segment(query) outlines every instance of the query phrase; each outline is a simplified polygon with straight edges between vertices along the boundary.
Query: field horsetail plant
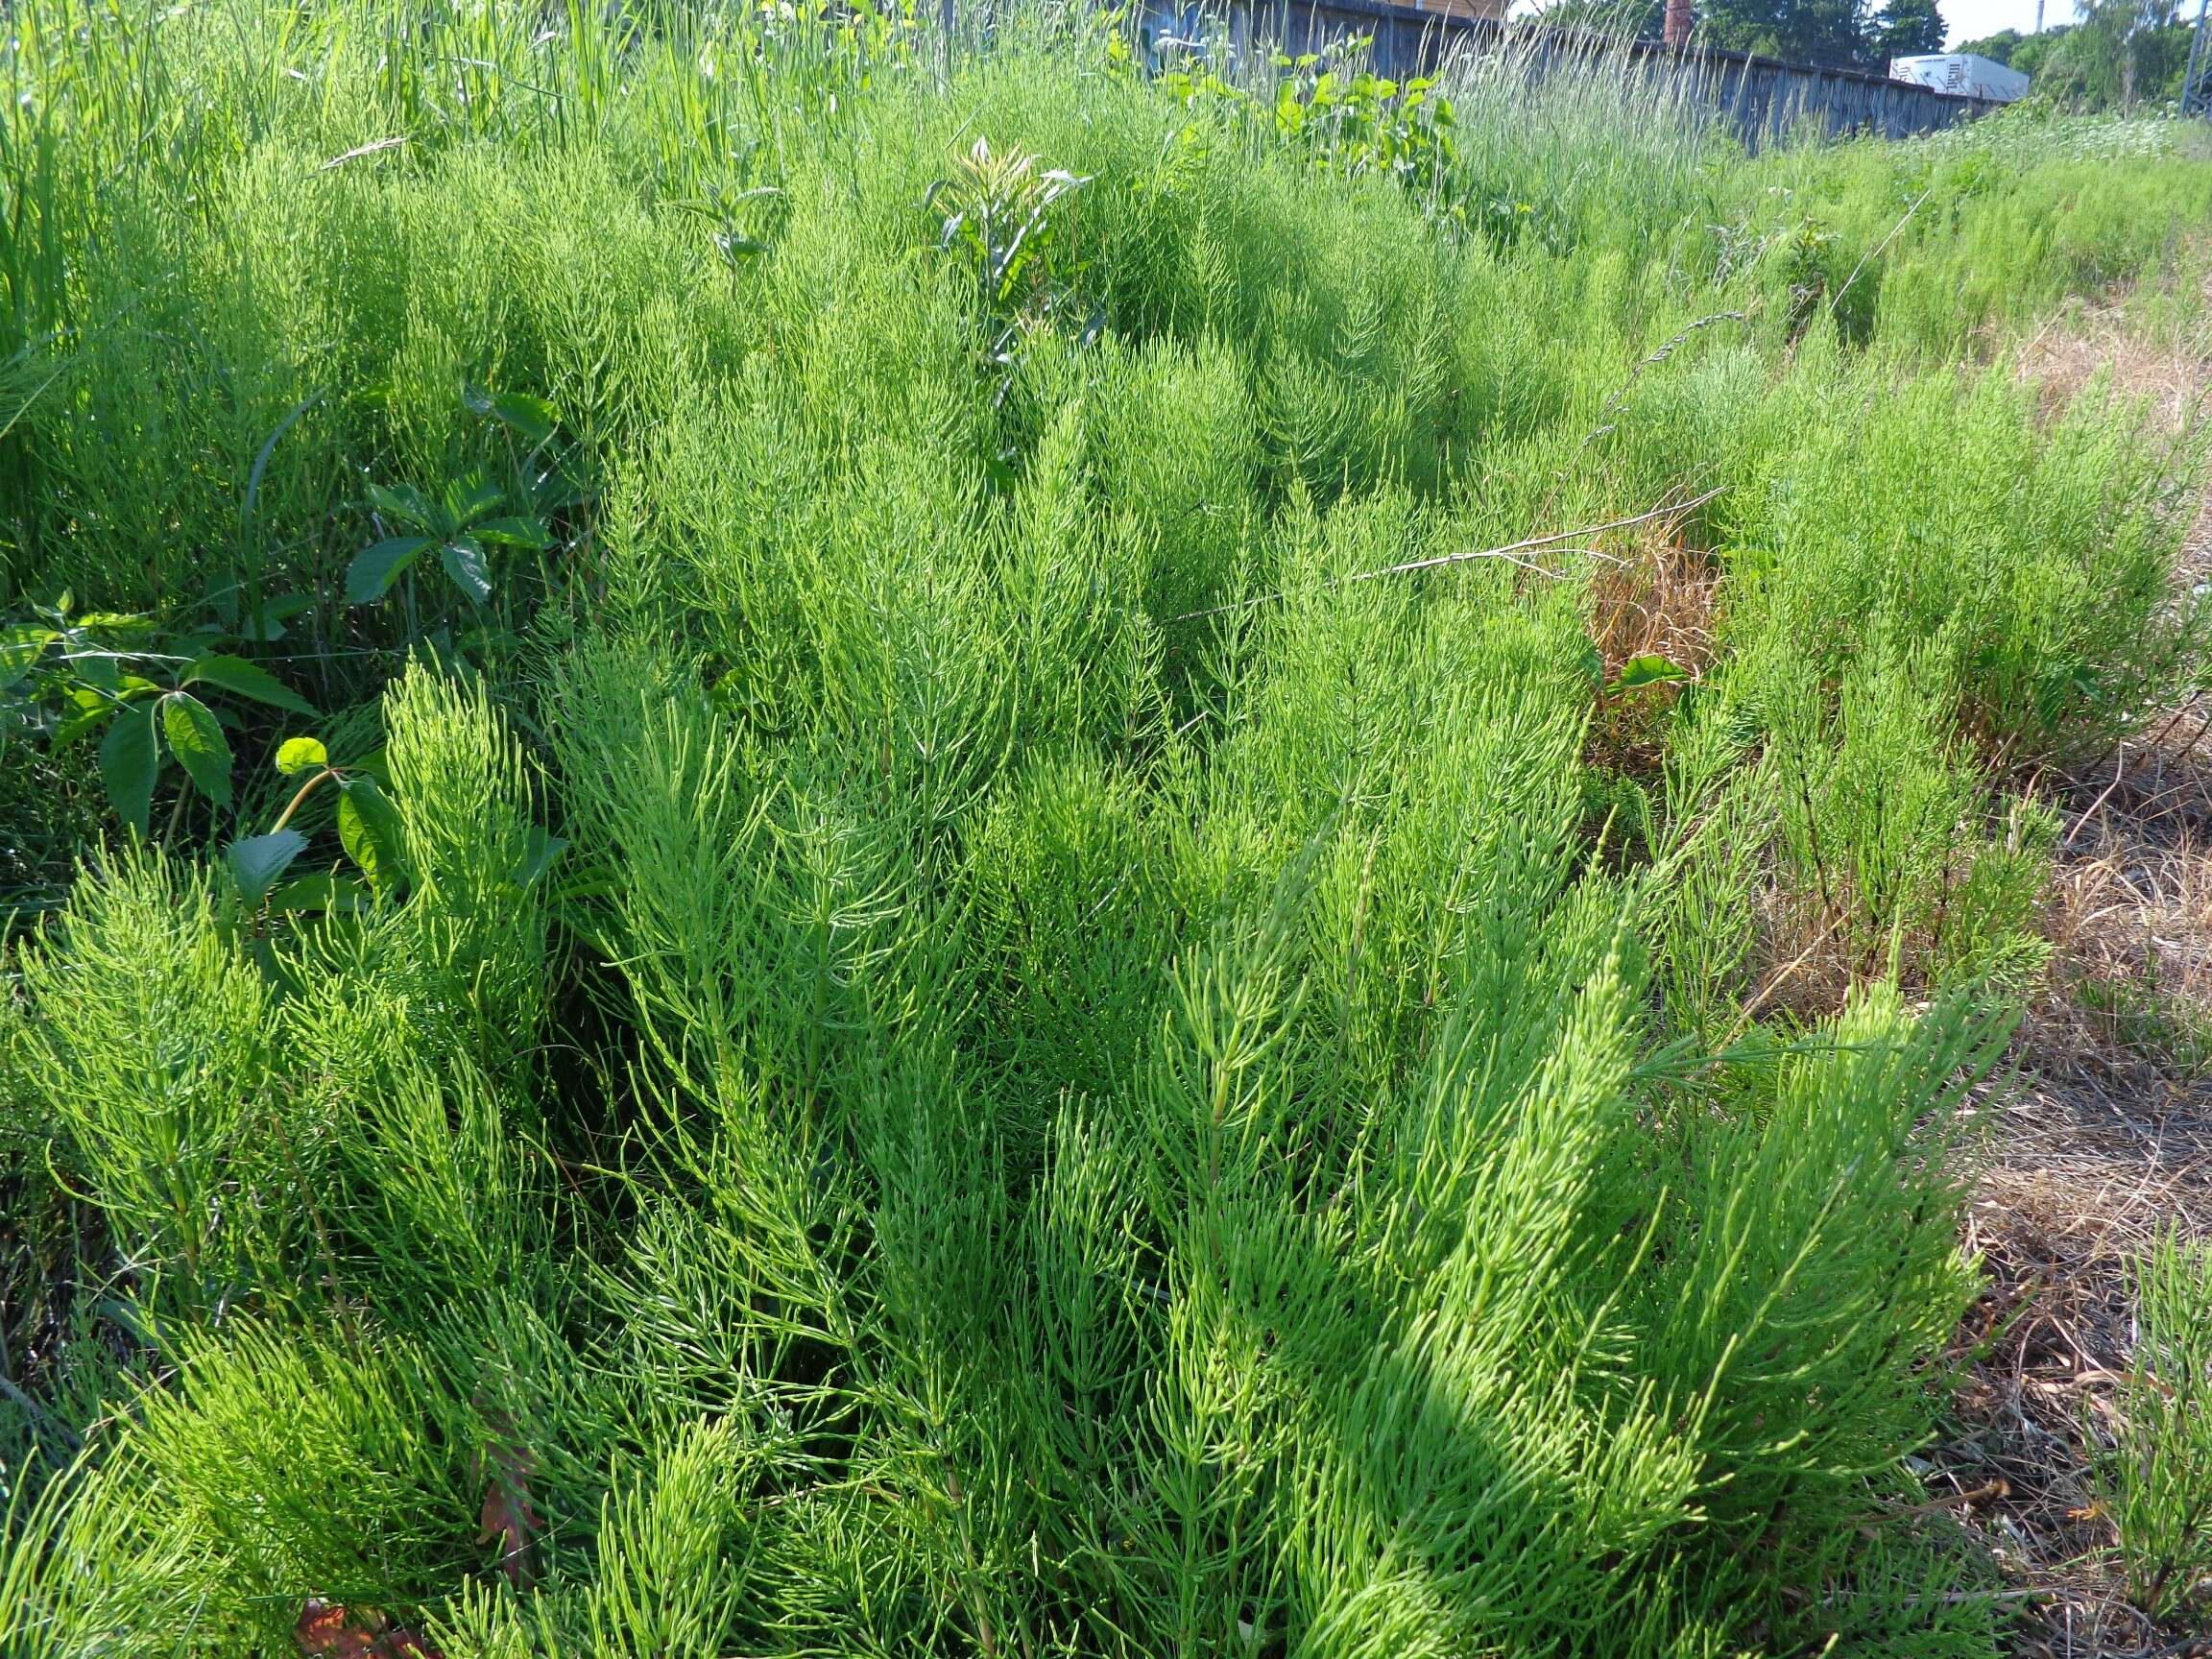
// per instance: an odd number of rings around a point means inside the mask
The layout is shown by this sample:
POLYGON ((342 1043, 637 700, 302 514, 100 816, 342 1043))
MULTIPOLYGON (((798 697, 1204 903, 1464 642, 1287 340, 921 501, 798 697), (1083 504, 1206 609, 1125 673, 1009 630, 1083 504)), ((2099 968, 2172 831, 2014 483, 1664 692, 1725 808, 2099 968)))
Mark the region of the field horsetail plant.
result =
MULTIPOLYGON (((2059 389, 2023 368, 2038 330, 2080 298, 2201 327, 2212 168, 2167 128, 2005 115, 1934 141, 1775 142, 1758 152, 1602 41, 1544 76, 1520 47, 1389 80, 1361 52, 1149 55, 1118 13, 1025 11, 946 38, 929 8, 17 2, 0 70, 0 1653, 496 1659, 577 1655, 1992 1656, 2012 1639, 2000 1566, 1913 1472, 1943 1423, 1980 1269, 1959 1238, 1970 1152, 2052 951, 2042 896, 2071 825, 2037 781, 2105 756, 2202 679, 2202 611, 2173 572, 2202 474, 2198 432, 2104 374, 2059 389)), ((2209 1616, 2194 1518, 2212 1511, 2188 1319, 2205 1275, 2177 1236, 2142 1279, 2154 1325, 2107 1471, 2126 1570, 2169 1622, 2209 1616)))

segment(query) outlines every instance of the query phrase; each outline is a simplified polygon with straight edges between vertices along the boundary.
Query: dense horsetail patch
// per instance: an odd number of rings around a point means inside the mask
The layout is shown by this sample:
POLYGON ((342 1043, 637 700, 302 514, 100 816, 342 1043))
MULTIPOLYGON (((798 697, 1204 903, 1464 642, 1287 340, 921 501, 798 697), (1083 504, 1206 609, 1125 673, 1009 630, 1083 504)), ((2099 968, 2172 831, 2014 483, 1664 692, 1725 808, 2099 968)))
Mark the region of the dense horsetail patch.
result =
MULTIPOLYGON (((2212 174, 2154 126, 2007 118, 1926 142, 1740 150, 1653 91, 1624 105, 1604 58, 1536 84, 1508 56, 1400 87, 1331 61, 1148 72, 1108 18, 1010 19, 989 51, 949 51, 910 16, 249 5, 129 17, 31 0, 0 64, 0 857, 14 909, 0 1025, 2 1648, 130 1653, 1991 1654, 1990 1572, 1905 1467, 1944 1408, 1945 1354, 1977 1275, 1958 1245, 1957 1148, 2046 951, 2036 909, 2058 824, 2021 780, 2124 735, 2200 665, 2200 613, 2171 581, 2200 453, 2109 383, 2060 397, 2016 373, 2011 345, 2070 296, 2133 282, 2152 326, 2193 325, 2212 174)), ((2151 1480, 2144 1576, 2188 1556, 2151 1480)), ((2200 1280, 2177 1253, 2154 1279, 2169 1328, 2200 1280)))

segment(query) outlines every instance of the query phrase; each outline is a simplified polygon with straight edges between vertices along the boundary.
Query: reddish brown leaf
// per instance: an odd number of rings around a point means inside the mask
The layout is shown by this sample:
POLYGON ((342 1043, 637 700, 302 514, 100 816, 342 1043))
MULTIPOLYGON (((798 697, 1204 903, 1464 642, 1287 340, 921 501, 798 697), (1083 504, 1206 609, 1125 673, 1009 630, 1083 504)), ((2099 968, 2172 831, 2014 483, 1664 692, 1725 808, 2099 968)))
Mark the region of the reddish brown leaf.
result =
POLYGON ((522 1588, 535 1575, 533 1545, 542 1524, 530 1503, 528 1481, 535 1469, 527 1453, 517 1448, 494 1448, 491 1455, 493 1473, 480 1512, 479 1544, 497 1542, 499 1550, 498 1567, 515 1588, 522 1588))
POLYGON ((300 1653, 307 1659, 373 1659, 377 1631, 364 1627, 346 1607, 310 1598, 304 1604, 295 1625, 294 1638, 300 1653))
POLYGON ((392 1624, 385 1615, 374 1609, 347 1607, 311 1597, 304 1604, 295 1625, 294 1640, 302 1659, 444 1659, 435 1647, 415 1631, 392 1624))

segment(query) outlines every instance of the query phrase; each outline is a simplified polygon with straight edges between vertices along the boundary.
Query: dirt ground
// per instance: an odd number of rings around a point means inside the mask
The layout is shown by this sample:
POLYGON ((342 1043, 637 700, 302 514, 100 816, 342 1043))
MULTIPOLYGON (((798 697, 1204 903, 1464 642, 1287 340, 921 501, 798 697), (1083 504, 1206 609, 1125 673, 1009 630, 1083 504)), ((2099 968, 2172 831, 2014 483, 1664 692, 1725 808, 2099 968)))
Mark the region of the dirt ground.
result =
POLYGON ((1973 1358, 1959 1398, 1956 1436, 1930 1456, 1933 1490, 1953 1496, 2020 1598, 2020 1653, 2059 1659, 2212 1652, 2206 1633, 2156 1627, 2128 1601, 2111 1527, 2097 1495, 2091 1451, 2107 1441, 2134 1335, 2127 1267, 2168 1227, 2212 1238, 2212 710, 2201 709, 2133 763, 2115 790, 2076 812, 2080 832, 2063 852, 2053 897, 2053 931, 2061 950, 2051 985, 2017 1040, 2014 1074, 1993 1091, 1964 1243, 1984 1258, 1989 1286, 1960 1336, 1973 1358))

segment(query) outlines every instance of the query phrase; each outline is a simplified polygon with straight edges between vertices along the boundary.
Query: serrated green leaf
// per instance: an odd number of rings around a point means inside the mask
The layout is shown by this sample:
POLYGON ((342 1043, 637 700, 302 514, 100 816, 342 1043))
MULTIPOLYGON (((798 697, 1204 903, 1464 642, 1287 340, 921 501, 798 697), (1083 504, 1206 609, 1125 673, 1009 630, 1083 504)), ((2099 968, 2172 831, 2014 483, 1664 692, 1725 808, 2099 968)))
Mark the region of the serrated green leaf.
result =
POLYGON ((414 487, 403 485, 389 488, 373 484, 367 488, 371 502, 383 514, 426 532, 437 529, 437 514, 428 501, 414 487))
POLYGON ((160 759, 153 721, 152 709, 142 713, 128 709, 115 719, 100 747, 98 764, 104 785, 118 818, 143 835, 148 832, 152 794, 160 759))
POLYGON ((314 608, 314 598, 306 592, 283 592, 273 599, 267 599, 239 621, 239 638, 252 640, 258 646, 265 646, 286 637, 285 621, 314 608))
POLYGON ((449 483, 443 495, 443 505, 449 530, 456 531, 469 527, 473 520, 497 507, 503 499, 502 492, 480 476, 472 474, 449 483))
POLYGON ((276 758, 276 769, 283 775, 292 776, 327 767, 328 762, 326 748, 320 740, 310 736, 287 738, 279 745, 276 758))
POLYGON ((511 393, 493 394, 479 388, 470 388, 464 396, 465 404, 475 414, 500 421, 536 445, 543 444, 551 437, 558 424, 558 413, 549 402, 524 394, 511 393))
POLYGON ((55 728, 50 747, 57 752, 83 738, 118 711, 119 706, 82 691, 70 693, 74 703, 81 697, 89 697, 90 707, 78 701, 79 712, 63 720, 55 728))
POLYGON ((242 898, 251 905, 257 905, 308 843, 300 832, 287 829, 258 836, 242 839, 231 844, 226 852, 226 863, 242 898))
POLYGON ((348 600, 354 604, 370 604, 382 597, 398 576, 431 543, 425 536, 415 535, 393 538, 376 543, 355 557, 347 567, 346 589, 348 600))
POLYGON ((266 670, 238 657, 213 654, 195 662, 182 677, 182 685, 208 684, 252 700, 298 713, 316 715, 317 709, 266 670))
POLYGON ((551 538, 541 525, 529 519, 517 517, 505 517, 488 520, 474 527, 472 534, 482 541, 541 551, 551 544, 551 538))
POLYGON ((1575 656, 1575 666, 1588 681, 1593 692, 1602 691, 1605 685, 1603 659, 1599 647, 1585 636, 1575 656))
POLYGON ((187 692, 177 691, 163 698, 159 704, 163 732, 169 747, 195 784, 219 806, 228 807, 232 800, 232 753, 212 709, 187 692))
POLYGON ((389 789, 391 784, 388 748, 381 745, 350 758, 347 764, 348 775, 364 775, 373 780, 380 788, 389 789))
POLYGON ((471 538, 462 537, 446 542, 441 549, 441 560, 447 573, 474 603, 482 604, 491 596, 492 587, 487 561, 482 546, 471 538))

